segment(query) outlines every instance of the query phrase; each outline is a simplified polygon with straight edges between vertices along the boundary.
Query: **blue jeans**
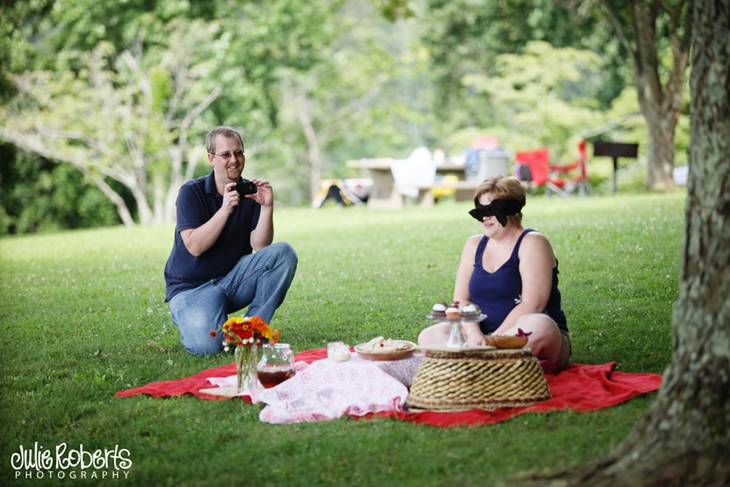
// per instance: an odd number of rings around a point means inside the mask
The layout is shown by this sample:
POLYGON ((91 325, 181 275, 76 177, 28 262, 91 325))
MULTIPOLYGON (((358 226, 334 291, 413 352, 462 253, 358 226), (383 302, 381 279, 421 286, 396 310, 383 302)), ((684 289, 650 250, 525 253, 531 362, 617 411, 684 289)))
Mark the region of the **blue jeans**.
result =
POLYGON ((282 242, 277 242, 262 249, 255 253, 243 256, 229 273, 221 277, 175 295, 169 302, 172 321, 179 328, 182 343, 190 353, 198 355, 214 354, 222 349, 222 325, 227 319, 228 314, 248 306, 247 316, 259 316, 269 323, 278 307, 283 301, 295 273, 298 260, 295 252, 289 244, 282 242), (215 337, 211 336, 211 329, 217 332, 215 337))

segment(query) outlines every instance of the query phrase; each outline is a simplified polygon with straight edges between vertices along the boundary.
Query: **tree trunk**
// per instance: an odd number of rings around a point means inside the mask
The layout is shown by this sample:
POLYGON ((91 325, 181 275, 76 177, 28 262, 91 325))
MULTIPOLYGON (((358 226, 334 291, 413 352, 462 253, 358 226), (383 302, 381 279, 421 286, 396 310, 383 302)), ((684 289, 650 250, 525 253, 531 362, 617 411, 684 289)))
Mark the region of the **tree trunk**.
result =
POLYGON ((673 318, 673 344, 672 361, 665 373, 657 399, 646 415, 623 443, 607 457, 576 470, 547 476, 532 476, 521 479, 523 484, 614 486, 621 485, 676 486, 701 485, 730 486, 730 462, 726 459, 730 446, 730 283, 730 141, 730 0, 700 0, 694 5, 691 89, 692 101, 690 167, 686 215, 686 235, 682 277, 673 318))
POLYGON ((321 176, 322 161, 319 138, 318 138, 311 115, 310 103, 306 93, 305 88, 301 88, 299 93, 297 107, 297 114, 307 145, 308 162, 309 196, 310 201, 313 201, 319 191, 319 187, 321 176))
POLYGON ((679 112, 669 113, 664 112, 656 107, 648 108, 641 108, 647 122, 648 130, 647 175, 646 185, 652 189, 665 189, 674 187, 673 172, 673 164, 675 152, 674 137, 679 112))
POLYGON ((619 39, 631 57, 634 67, 639 105, 648 127, 647 174, 647 186, 652 189, 661 189, 673 187, 674 135, 681 106, 683 86, 688 57, 692 20, 692 0, 682 0, 672 5, 657 0, 632 2, 627 10, 618 9, 611 0, 603 0, 603 6, 619 39), (666 12, 668 19, 662 23, 662 37, 669 41, 671 56, 671 64, 663 84, 660 75, 661 65, 658 54, 657 22, 660 11, 666 12), (626 16, 631 18, 631 27, 627 27, 626 16))
POLYGON ((93 177, 94 183, 111 202, 115 205, 118 214, 124 225, 128 227, 131 227, 135 225, 134 220, 123 198, 110 187, 106 182, 103 177, 97 175, 93 177))
POLYGON ((153 222, 156 224, 165 223, 165 182, 161 173, 155 173, 153 176, 152 194, 153 202, 153 222))
POLYGON ((142 225, 150 225, 153 221, 152 214, 145 191, 140 186, 138 181, 134 179, 131 184, 127 186, 132 194, 137 205, 137 211, 139 219, 139 223, 142 225))
MULTIPOLYGON (((647 177, 647 186, 652 189, 661 189, 673 187, 674 134, 679 114, 687 53, 677 42, 673 51, 673 76, 679 76, 678 81, 671 77, 663 87, 659 74, 660 64, 657 53, 658 47, 656 28, 659 6, 657 2, 642 2, 634 2, 633 28, 636 40, 636 49, 634 53, 634 64, 639 105, 648 127, 647 177)), ((669 35, 676 37, 676 31, 669 35)), ((680 8, 676 14, 682 13, 680 8)))

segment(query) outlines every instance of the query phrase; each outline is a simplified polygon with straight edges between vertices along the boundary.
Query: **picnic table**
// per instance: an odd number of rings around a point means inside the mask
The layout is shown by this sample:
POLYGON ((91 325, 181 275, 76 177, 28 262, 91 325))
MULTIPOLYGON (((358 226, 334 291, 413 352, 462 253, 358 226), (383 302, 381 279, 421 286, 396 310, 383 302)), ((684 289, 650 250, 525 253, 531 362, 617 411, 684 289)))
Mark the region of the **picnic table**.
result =
MULTIPOLYGON (((346 163, 349 168, 367 169, 373 182, 368 201, 368 208, 381 209, 386 208, 390 209, 403 207, 405 203, 405 197, 398 191, 392 170, 394 159, 390 158, 373 158, 369 159, 350 160, 346 163)), ((438 181, 428 184, 417 185, 418 192, 417 201, 421 207, 428 207, 434 205, 434 199, 431 190, 435 188, 455 189, 455 198, 459 201, 470 200, 479 182, 464 180, 465 169, 462 164, 446 161, 435 165, 437 179, 441 176, 453 175, 457 177, 458 181, 438 181)))

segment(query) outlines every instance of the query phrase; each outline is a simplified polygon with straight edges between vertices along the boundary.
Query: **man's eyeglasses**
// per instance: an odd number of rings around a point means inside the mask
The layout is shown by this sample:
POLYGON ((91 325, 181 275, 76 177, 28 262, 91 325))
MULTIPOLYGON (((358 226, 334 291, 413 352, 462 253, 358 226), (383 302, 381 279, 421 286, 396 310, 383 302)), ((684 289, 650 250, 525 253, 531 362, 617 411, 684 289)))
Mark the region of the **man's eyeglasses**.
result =
POLYGON ((228 160, 230 159, 232 155, 237 159, 241 159, 245 156, 245 152, 241 150, 236 150, 238 151, 231 152, 229 151, 223 152, 219 154, 210 152, 209 154, 222 158, 224 160, 228 160))

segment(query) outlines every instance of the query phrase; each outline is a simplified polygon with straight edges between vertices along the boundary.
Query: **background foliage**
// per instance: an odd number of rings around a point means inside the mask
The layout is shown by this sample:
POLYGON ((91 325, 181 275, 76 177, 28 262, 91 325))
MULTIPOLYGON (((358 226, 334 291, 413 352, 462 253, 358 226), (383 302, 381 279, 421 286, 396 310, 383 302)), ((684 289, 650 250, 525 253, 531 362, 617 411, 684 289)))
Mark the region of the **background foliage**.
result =
MULTIPOLYGON (((481 133, 497 135, 508 152, 547 145, 558 163, 574 159, 576 142, 581 137, 639 141, 642 157, 624 176, 635 181, 621 188, 642 189, 647 132, 639 111, 630 62, 595 2, 532 0, 470 0, 405 2, 394 0, 249 1, 131 0, 112 2, 85 0, 36 0, 2 4, 0 34, 0 130, 17 150, 7 147, 2 152, 0 232, 12 233, 119 223, 121 205, 136 222, 168 221, 179 181, 208 171, 201 140, 209 127, 224 123, 242 128, 247 140, 248 174, 273 180, 278 201, 295 206, 308 203, 321 178, 358 175, 344 166, 348 159, 381 156, 406 157, 416 146, 444 147, 450 155, 458 155, 481 133), (89 196, 64 207, 49 209, 54 191, 89 196), (22 129, 38 130, 42 152, 10 133, 22 129), (80 175, 61 178, 70 168, 56 170, 57 164, 73 160, 80 175), (117 195, 115 204, 99 197, 99 188, 117 195), (95 212, 69 208, 74 205, 96 206, 95 212), (53 185, 35 181, 53 173, 53 185)), ((676 138, 679 164, 684 162, 688 136, 687 116, 682 116, 676 138)), ((609 160, 592 161, 588 169, 597 183, 609 175, 609 160)), ((659 51, 669 57, 669 43, 660 37, 659 51)))

